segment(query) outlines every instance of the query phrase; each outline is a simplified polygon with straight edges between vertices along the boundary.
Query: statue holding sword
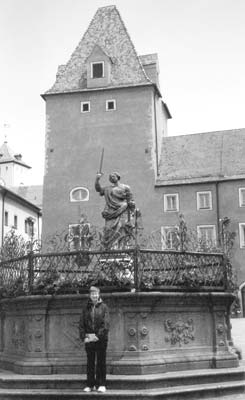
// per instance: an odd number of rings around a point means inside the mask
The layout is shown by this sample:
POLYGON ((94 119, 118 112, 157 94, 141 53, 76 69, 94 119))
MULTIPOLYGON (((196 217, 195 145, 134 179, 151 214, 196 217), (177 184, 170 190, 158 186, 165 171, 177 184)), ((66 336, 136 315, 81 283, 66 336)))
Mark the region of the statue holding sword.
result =
POLYGON ((101 187, 100 180, 103 175, 102 170, 104 152, 104 148, 102 152, 99 172, 96 175, 95 186, 95 190, 100 193, 100 195, 105 197, 106 204, 101 216, 105 219, 105 222, 103 244, 105 248, 120 247, 120 242, 123 238, 129 232, 132 227, 132 214, 135 209, 135 203, 129 186, 120 182, 120 176, 118 172, 112 172, 109 176, 110 186, 101 187))

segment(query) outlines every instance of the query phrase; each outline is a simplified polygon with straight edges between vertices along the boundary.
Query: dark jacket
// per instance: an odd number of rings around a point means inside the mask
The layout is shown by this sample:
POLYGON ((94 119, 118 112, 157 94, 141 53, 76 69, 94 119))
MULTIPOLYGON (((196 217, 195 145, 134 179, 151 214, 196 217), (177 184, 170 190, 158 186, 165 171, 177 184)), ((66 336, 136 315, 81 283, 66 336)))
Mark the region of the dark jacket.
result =
POLYGON ((91 333, 95 333, 99 339, 99 340, 104 341, 108 341, 109 323, 109 311, 107 306, 101 299, 94 305, 92 301, 89 299, 87 304, 82 311, 80 318, 79 328, 79 332, 81 340, 84 341, 86 334, 91 333))

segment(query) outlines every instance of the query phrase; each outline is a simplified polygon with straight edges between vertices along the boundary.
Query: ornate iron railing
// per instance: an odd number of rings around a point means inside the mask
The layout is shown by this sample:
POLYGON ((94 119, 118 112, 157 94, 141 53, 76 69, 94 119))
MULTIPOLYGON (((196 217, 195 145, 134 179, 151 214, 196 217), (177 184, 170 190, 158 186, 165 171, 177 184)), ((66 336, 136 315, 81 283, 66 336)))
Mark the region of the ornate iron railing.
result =
POLYGON ((102 251, 81 251, 57 252, 42 254, 30 252, 28 255, 5 261, 0 262, 0 295, 7 296, 24 294, 81 292, 93 284, 111 290, 135 290, 139 291, 148 290, 208 290, 212 291, 233 289, 231 266, 227 258, 221 253, 210 253, 148 250, 135 247, 134 249, 102 251))

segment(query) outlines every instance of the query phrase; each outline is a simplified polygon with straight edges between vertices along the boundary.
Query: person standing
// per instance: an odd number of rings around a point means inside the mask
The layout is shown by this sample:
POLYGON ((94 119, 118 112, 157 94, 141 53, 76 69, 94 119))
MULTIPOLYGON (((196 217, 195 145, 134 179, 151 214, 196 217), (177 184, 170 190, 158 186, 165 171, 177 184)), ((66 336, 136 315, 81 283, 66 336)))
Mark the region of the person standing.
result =
POLYGON ((87 383, 84 389, 85 392, 90 392, 97 388, 98 392, 106 392, 106 353, 108 341, 109 323, 109 311, 107 305, 101 300, 99 287, 91 286, 89 299, 80 316, 79 329, 80 338, 85 344, 85 348, 87 356, 87 383))

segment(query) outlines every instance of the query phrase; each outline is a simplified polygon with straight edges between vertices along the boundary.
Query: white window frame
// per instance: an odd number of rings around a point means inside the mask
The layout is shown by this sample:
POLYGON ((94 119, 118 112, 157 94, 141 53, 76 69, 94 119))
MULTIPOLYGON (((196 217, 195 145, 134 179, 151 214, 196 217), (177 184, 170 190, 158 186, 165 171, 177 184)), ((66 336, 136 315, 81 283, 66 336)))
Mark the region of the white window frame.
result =
POLYGON ((241 249, 245 249, 245 222, 243 223, 239 223, 239 235, 240 247, 241 249))
POLYGON ((109 99, 111 100, 106 100, 106 111, 110 111, 108 112, 112 111, 115 111, 116 109, 116 100, 114 99, 109 99), (111 110, 108 106, 110 102, 113 102, 113 106, 114 105, 112 109, 111 110))
POLYGON ((179 210, 179 194, 177 193, 166 193, 168 194, 164 194, 164 212, 178 212, 179 210), (172 197, 175 196, 176 198, 176 209, 168 209, 168 200, 166 200, 170 197, 172 197))
POLYGON ((90 101, 83 101, 85 102, 81 102, 81 113, 86 113, 90 112, 90 101), (84 104, 88 104, 88 110, 83 110, 83 105, 86 105, 84 104))
POLYGON ((178 228, 175 226, 162 226, 161 229, 161 237, 162 249, 165 250, 172 250, 175 248, 173 247, 168 247, 167 244, 167 237, 168 233, 172 232, 176 232, 177 235, 178 231, 178 228))
POLYGON ((205 228, 207 229, 212 228, 213 230, 213 240, 212 238, 213 243, 211 243, 215 246, 217 242, 216 230, 216 226, 214 225, 198 225, 197 228, 197 233, 199 241, 201 238, 201 229, 205 229, 205 228))
POLYGON ((95 62, 91 62, 91 79, 99 79, 104 78, 105 74, 105 65, 104 61, 99 61, 95 62), (95 64, 102 64, 102 76, 100 77, 94 77, 93 74, 93 65, 97 65, 95 64))
POLYGON ((197 210, 212 210, 212 192, 210 191, 199 191, 201 192, 197 192, 197 210), (209 205, 206 207, 202 207, 201 204, 200 199, 200 195, 208 195, 209 197, 209 205))
POLYGON ((245 187, 240 187, 239 190, 239 207, 245 207, 245 187))
POLYGON ((80 202, 89 201, 89 190, 87 188, 79 186, 80 187, 77 187, 73 188, 70 192, 70 202, 80 202), (84 199, 80 199, 78 200, 73 198, 73 193, 78 190, 83 190, 87 192, 87 194, 85 198, 84 199))

